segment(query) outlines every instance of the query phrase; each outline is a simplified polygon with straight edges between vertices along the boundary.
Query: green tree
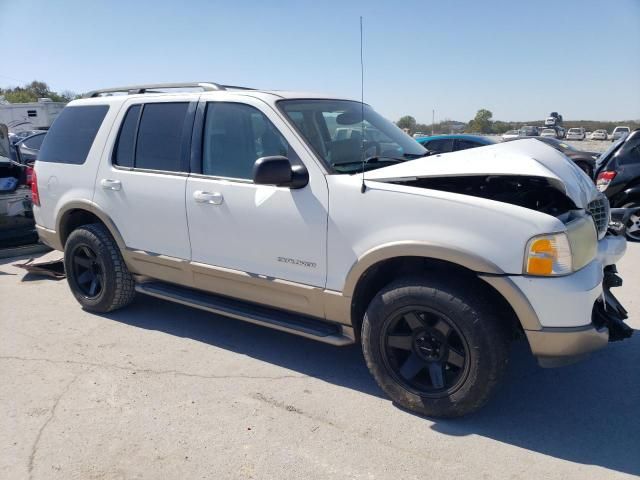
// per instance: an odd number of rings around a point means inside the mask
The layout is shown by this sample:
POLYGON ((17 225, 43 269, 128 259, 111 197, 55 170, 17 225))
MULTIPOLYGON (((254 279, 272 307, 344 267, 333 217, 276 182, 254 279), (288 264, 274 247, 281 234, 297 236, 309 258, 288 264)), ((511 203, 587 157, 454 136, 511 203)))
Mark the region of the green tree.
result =
POLYGON ((474 119, 470 121, 467 127, 467 131, 471 132, 490 133, 492 132, 492 112, 486 109, 479 109, 474 119))
POLYGON ((49 98, 56 102, 67 102, 78 97, 75 93, 68 91, 64 91, 60 94, 50 89, 50 87, 44 82, 35 80, 21 87, 19 86, 14 88, 0 89, 0 95, 4 96, 7 101, 11 103, 19 103, 36 102, 38 98, 49 98))
POLYGON ((413 133, 415 132, 417 122, 416 122, 415 118, 409 115, 408 115, 401 117, 396 123, 397 126, 402 129, 409 129, 410 132, 413 133))

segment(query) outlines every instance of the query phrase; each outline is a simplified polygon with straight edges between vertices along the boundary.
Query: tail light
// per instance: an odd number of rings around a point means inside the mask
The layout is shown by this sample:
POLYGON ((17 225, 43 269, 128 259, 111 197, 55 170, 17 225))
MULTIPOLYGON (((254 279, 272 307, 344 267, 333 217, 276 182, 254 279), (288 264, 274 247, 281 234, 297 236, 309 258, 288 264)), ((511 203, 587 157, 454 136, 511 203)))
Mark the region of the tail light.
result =
POLYGON ((25 185, 29 187, 31 187, 32 186, 33 176, 34 171, 32 166, 27 166, 25 169, 25 185))
POLYGON ((604 171, 599 174, 597 178, 596 185, 598 190, 602 192, 606 190, 611 182, 615 177, 617 173, 616 171, 604 171))
POLYGON ((40 201, 38 187, 37 177, 35 169, 32 168, 31 181, 31 187, 32 201, 33 205, 38 206, 40 206, 40 201))

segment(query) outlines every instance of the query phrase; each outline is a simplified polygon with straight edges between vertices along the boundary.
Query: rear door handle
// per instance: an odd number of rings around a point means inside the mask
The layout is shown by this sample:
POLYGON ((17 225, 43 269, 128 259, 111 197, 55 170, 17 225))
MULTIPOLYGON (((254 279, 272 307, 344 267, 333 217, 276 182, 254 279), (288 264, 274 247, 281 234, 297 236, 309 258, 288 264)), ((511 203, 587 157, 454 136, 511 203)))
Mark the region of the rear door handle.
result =
POLYGON ((117 180, 109 179, 102 179, 100 183, 103 189, 110 190, 118 191, 121 190, 122 186, 121 181, 117 180))
POLYGON ((219 205, 223 203, 223 195, 218 192, 207 192, 198 190, 193 193, 194 200, 198 203, 204 203, 216 205, 219 205))

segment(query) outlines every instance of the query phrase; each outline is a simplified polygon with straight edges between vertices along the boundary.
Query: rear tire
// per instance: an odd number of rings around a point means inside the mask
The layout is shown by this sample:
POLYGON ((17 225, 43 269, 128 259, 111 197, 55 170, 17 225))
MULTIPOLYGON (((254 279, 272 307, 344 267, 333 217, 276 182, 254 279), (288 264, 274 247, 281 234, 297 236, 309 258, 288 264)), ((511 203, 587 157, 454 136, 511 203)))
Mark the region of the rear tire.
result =
POLYGON ((507 329, 494 314, 480 291, 449 281, 415 278, 394 282, 378 293, 369 306, 364 318, 362 332, 363 351, 369 369, 379 385, 397 406, 431 417, 459 417, 480 409, 495 390, 507 369, 509 354, 509 338, 507 329))
POLYGON ((101 313, 109 312, 125 306, 131 303, 135 296, 135 283, 133 277, 126 266, 116 243, 110 233, 104 225, 96 223, 82 226, 72 232, 69 236, 65 245, 64 256, 64 262, 67 279, 70 288, 75 297, 85 310, 101 313))

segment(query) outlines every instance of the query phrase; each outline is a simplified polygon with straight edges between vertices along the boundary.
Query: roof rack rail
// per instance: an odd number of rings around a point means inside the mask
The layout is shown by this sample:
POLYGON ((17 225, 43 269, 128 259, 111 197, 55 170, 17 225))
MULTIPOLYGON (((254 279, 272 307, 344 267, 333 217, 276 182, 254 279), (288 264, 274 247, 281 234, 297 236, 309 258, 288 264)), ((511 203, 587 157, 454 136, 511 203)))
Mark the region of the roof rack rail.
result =
POLYGON ((242 86, 228 85, 220 85, 226 89, 241 90, 245 90, 249 91, 256 90, 256 88, 242 86))
POLYGON ((150 93, 161 93, 154 90, 163 89, 196 88, 200 88, 204 91, 217 91, 227 89, 223 86, 212 82, 190 82, 188 83, 169 83, 149 84, 110 88, 91 91, 84 95, 84 98, 92 98, 117 93, 137 94, 150 93))

